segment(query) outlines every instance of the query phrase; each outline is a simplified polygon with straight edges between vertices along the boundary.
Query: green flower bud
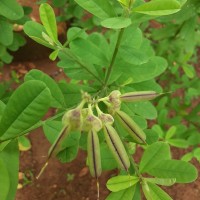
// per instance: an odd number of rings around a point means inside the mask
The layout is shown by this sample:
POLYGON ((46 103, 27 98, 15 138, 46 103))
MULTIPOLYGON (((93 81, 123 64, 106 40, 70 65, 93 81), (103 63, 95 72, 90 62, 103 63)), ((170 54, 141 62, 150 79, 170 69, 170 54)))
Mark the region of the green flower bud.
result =
POLYGON ((99 118, 102 122, 104 124, 108 124, 112 125, 114 121, 114 118, 109 114, 101 113, 99 116, 99 118))
POLYGON ((99 109, 98 104, 96 104, 96 108, 98 115, 99 118, 102 122, 102 124, 113 124, 114 120, 114 118, 109 114, 104 113, 99 109))
POLYGON ((93 114, 87 114, 89 115, 85 118, 82 129, 83 131, 87 131, 94 130, 95 132, 99 132, 97 131, 101 130, 102 126, 102 123, 100 119, 93 114))
POLYGON ((109 101, 113 106, 115 108, 120 108, 121 103, 120 99, 120 95, 121 95, 120 91, 116 90, 115 90, 111 92, 109 96, 109 101))
POLYGON ((81 110, 78 106, 77 108, 71 110, 64 114, 63 119, 62 117, 62 122, 64 125, 69 124, 72 130, 80 130, 82 126, 83 119, 82 117, 81 110))

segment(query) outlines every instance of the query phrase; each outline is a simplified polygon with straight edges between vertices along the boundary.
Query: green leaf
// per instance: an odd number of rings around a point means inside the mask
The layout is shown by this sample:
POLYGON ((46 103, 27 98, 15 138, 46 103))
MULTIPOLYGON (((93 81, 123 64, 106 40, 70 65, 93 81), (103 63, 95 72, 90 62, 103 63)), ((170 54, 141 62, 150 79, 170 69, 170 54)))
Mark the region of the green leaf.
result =
POLYGON ((200 159, 200 148, 196 148, 195 150, 194 148, 193 154, 195 158, 199 161, 200 159))
POLYGON ((55 61, 58 55, 59 51, 58 49, 56 50, 55 50, 49 55, 49 59, 53 61, 55 61))
MULTIPOLYGON (((6 200, 14 200, 15 198, 15 194, 17 189, 18 181, 19 162, 19 156, 18 143, 15 139, 15 141, 10 142, 4 149, 1 153, 0 151, 0 159, 2 159, 7 169, 10 181, 10 184, 9 191, 6 197, 6 200)), ((4 181, 1 180, 0 182, 5 184, 4 181)), ((1 167, 1 163, 0 165, 1 167)))
POLYGON ((112 29, 118 29, 125 28, 131 25, 131 23, 132 23, 130 18, 120 17, 117 17, 113 18, 108 18, 102 21, 101 20, 101 25, 104 27, 112 29))
POLYGON ((89 35, 88 34, 87 40, 94 44, 94 45, 100 49, 102 53, 106 56, 106 59, 110 62, 112 55, 112 53, 108 42, 106 37, 102 34, 97 32, 95 32, 93 33, 89 35))
POLYGON ((40 24, 36 22, 32 21, 29 21, 25 23, 24 28, 24 32, 32 39, 38 43, 43 45, 49 48, 53 48, 53 46, 42 37, 42 33, 45 33, 46 32, 43 26, 40 24))
POLYGON ((11 56, 8 52, 6 47, 0 44, 0 52, 1 64, 3 62, 7 64, 8 64, 12 61, 13 57, 14 56, 11 56))
POLYGON ((166 139, 167 140, 173 137, 177 130, 176 126, 171 126, 167 132, 165 137, 166 139))
POLYGON ((59 86, 66 100, 66 103, 68 107, 73 106, 77 104, 81 101, 81 92, 82 90, 91 94, 93 94, 97 91, 93 88, 88 86, 76 84, 59 83, 59 86))
POLYGON ((102 170, 110 170, 118 168, 118 165, 115 160, 108 147, 107 144, 103 143, 100 145, 101 155, 101 160, 102 170))
POLYGON ((10 140, 3 142, 0 143, 0 152, 4 150, 4 149, 10 142, 10 140))
POLYGON ((56 107, 64 107, 65 105, 65 100, 61 90, 60 89, 56 82, 50 77, 46 74, 39 70, 33 69, 27 73, 25 77, 25 81, 36 80, 44 82, 49 89, 51 93, 52 99, 51 106, 56 107))
POLYGON ((18 138, 18 142, 19 150, 22 151, 29 151, 27 150, 31 149, 31 145, 30 141, 27 137, 23 136, 22 136, 18 138))
MULTIPOLYGON (((137 27, 139 26, 132 25, 128 27, 124 30, 124 31, 121 42, 121 46, 126 46, 133 47, 137 49, 139 49, 142 43, 144 38, 143 39, 143 34, 141 30, 137 27), (134 36, 133 38, 133 34, 134 32, 134 36)), ((116 42, 116 38, 113 42, 115 43, 116 42)))
POLYGON ((130 104, 130 106, 133 112, 147 119, 155 119, 157 116, 157 111, 156 109, 151 102, 147 101, 145 102, 139 102, 130 104))
POLYGON ((132 186, 136 184, 139 180, 139 178, 135 176, 124 176, 118 175, 120 176, 113 177, 108 180, 106 185, 109 190, 113 192, 117 192, 118 191, 123 190, 132 186))
POLYGON ((24 13, 22 6, 20 6, 18 2, 15 0, 1 0, 0 3, 0 15, 2 15, 7 18, 11 20, 17 20, 23 17, 24 13))
MULTIPOLYGON (((83 49, 82 48, 79 52, 79 47, 77 46, 76 45, 74 51, 76 51, 75 54, 71 51, 69 49, 65 49, 61 52, 59 52, 59 57, 61 61, 58 64, 58 66, 64 68, 64 72, 68 75, 67 76, 73 79, 80 80, 86 80, 93 79, 97 77, 98 79, 98 75, 97 72, 95 68, 91 63, 90 65, 90 62, 87 58, 87 62, 85 59, 85 62, 81 60, 80 59, 76 54, 78 54, 86 59, 87 53, 87 51, 83 52, 83 49), (84 54, 80 54, 82 51, 83 53, 84 54), (81 77, 80 75, 81 73, 81 77)), ((106 62, 101 60, 100 60, 95 54, 92 58, 93 58, 93 62, 106 62)))
MULTIPOLYGON (((74 132, 70 132, 70 133, 62 142, 59 150, 60 150, 56 156, 62 163, 69 162, 70 162, 76 158, 78 152, 79 146, 79 140, 81 136, 81 133, 78 131, 72 131, 74 132)), ((46 122, 43 126, 43 128, 45 135, 49 141, 53 144, 57 138, 59 133, 62 128, 62 122, 60 121, 48 121, 50 122, 46 122)))
MULTIPOLYGON (((142 173, 146 172, 152 169, 154 169, 155 166, 162 161, 162 162, 167 159, 170 159, 171 155, 170 154, 170 149, 168 144, 163 142, 157 142, 155 143, 154 143, 149 146, 148 146, 143 155, 139 166, 139 171, 142 173)), ((174 178, 176 177, 171 177, 174 178)))
POLYGON ((4 31, 0 31, 0 43, 4 45, 5 46, 11 45, 13 41, 13 27, 11 23, 10 22, 3 19, 0 19, 0 26, 1 30, 2 30, 4 31))
POLYGON ((146 181, 156 184, 166 186, 171 186, 176 183, 176 179, 174 178, 145 178, 146 181))
POLYGON ((158 133, 156 132, 152 129, 147 129, 144 131, 146 135, 146 141, 148 145, 152 144, 158 141, 159 137, 158 133))
POLYGON ((192 159, 194 155, 193 156, 193 152, 190 152, 186 154, 180 159, 187 162, 188 162, 192 159))
POLYGON ((106 66, 109 62, 108 58, 107 57, 102 50, 97 46, 96 46, 95 42, 89 41, 89 38, 88 40, 86 39, 78 38, 74 40, 70 43, 70 48, 73 53, 80 58, 86 63, 88 62, 89 63, 94 64, 106 66), (91 59, 88 59, 89 58, 91 59))
POLYGON ((79 38, 86 39, 88 36, 86 32, 84 32, 86 31, 82 29, 77 27, 72 27, 68 29, 67 32, 67 36, 68 42, 70 42, 77 38, 79 38))
POLYGON ((56 44, 58 40, 57 29, 56 20, 55 15, 53 9, 49 4, 45 3, 43 5, 42 3, 39 9, 40 14, 40 18, 43 24, 46 31, 52 40, 53 40, 56 44))
POLYGON ((156 77, 162 73, 164 72, 167 67, 167 63, 166 60, 160 57, 152 57, 148 62, 138 66, 133 66, 130 70, 130 71, 133 76, 132 75, 133 81, 134 83, 149 80, 156 77))
MULTIPOLYGON (((116 69, 115 73, 120 73, 122 74, 121 79, 125 80, 130 78, 131 76, 133 84, 134 83, 137 83, 153 79, 159 75, 164 72, 167 67, 167 63, 166 60, 160 57, 159 57, 153 56, 155 57, 151 57, 148 62, 140 65, 134 65, 127 62, 129 61, 124 61, 120 56, 120 58, 118 57, 114 65, 115 70, 116 69), (128 68, 126 67, 129 66, 128 68)), ((114 73, 111 75, 114 76, 114 73)))
MULTIPOLYGON (((45 135, 49 141, 53 144, 57 138, 63 126, 61 121, 48 121, 50 122, 46 122, 43 126, 43 128, 45 135)), ((81 134, 79 131, 71 131, 68 136, 63 140, 60 149, 62 150, 68 147, 70 147, 76 145, 79 141, 81 134)))
POLYGON ((6 106, 1 100, 0 102, 0 120, 1 122, 1 118, 3 114, 4 110, 6 106))
POLYGON ((189 144, 187 140, 183 139, 168 139, 167 142, 172 146, 174 146, 180 148, 188 148, 189 144))
POLYGON ((61 121, 48 121, 44 123, 43 128, 44 133, 49 142, 53 144, 57 138, 63 126, 61 121))
POLYGON ((7 167, 4 163, 4 162, 1 158, 0 156, 0 175, 1 179, 0 184, 0 191, 1 191, 0 195, 0 199, 3 200, 7 200, 7 196, 9 191, 10 185, 10 181, 8 172, 7 167))
POLYGON ((193 66, 186 64, 182 66, 183 69, 188 78, 192 78, 190 79, 194 78, 195 74, 194 75, 195 71, 193 67, 193 66))
POLYGON ((61 7, 65 5, 67 2, 67 0, 52 0, 52 2, 53 6, 57 7, 61 7))
POLYGON ((169 15, 178 12, 180 9, 180 3, 175 0, 152 0, 152 1, 145 3, 133 9, 134 12, 150 15, 154 15, 158 16, 169 15))
POLYGON ((127 189, 116 192, 114 192, 110 193, 108 197, 107 196, 106 200, 124 200, 122 199, 127 200, 133 200, 134 193, 135 189, 135 185, 134 187, 131 187, 127 189))
POLYGON ((13 38, 12 45, 11 43, 8 47, 9 50, 13 51, 17 51, 18 49, 26 44, 26 42, 25 38, 22 34, 13 32, 13 31, 12 29, 13 34, 13 38))
POLYGON ((47 111, 49 107, 51 96, 49 89, 47 88, 45 84, 40 81, 34 81, 36 80, 32 81, 29 81, 23 84, 13 93, 8 102, 1 120, 0 125, 0 132, 1 140, 3 140, 15 137, 20 135, 21 133, 37 123, 43 116, 47 111))
POLYGON ((116 15, 115 11, 113 7, 110 3, 109 1, 105 0, 76 0, 74 1, 86 10, 96 16, 101 19, 105 19, 111 17, 115 17, 116 15))
POLYGON ((193 165, 184 161, 178 160, 162 160, 162 161, 158 163, 154 166, 155 167, 147 170, 149 171, 147 171, 150 175, 155 176, 159 178, 175 178, 177 183, 187 183, 192 182, 196 179, 198 175, 197 170, 193 165))
POLYGON ((62 163, 69 162, 73 161, 76 157, 78 153, 79 145, 78 143, 72 146, 68 147, 60 152, 56 155, 57 157, 62 163))
POLYGON ((135 47, 124 46, 120 46, 119 53, 122 59, 127 62, 131 64, 138 65, 144 64, 144 63, 148 62, 149 58, 148 55, 147 55, 139 49, 133 48, 135 47))
POLYGON ((173 200, 168 194, 159 187, 156 185, 152 183, 150 183, 143 185, 142 188, 143 191, 147 200, 173 200))

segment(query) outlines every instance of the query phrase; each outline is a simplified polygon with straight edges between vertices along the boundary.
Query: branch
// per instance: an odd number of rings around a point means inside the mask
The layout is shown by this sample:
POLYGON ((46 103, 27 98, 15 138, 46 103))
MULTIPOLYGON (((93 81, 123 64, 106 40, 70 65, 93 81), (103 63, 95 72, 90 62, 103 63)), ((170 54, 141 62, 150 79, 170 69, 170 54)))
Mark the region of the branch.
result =
POLYGON ((124 28, 122 29, 120 29, 118 36, 118 37, 115 48, 113 54, 110 64, 107 71, 105 80, 104 85, 106 87, 110 78, 112 72, 116 57, 118 52, 122 37, 124 32, 124 28))

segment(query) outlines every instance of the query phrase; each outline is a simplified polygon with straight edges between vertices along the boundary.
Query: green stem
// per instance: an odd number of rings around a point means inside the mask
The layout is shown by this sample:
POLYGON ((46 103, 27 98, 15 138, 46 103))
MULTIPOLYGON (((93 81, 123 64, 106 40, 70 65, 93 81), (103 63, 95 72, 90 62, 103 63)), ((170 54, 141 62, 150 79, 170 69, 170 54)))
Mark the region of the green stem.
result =
POLYGON ((97 80, 103 85, 104 83, 102 80, 91 71, 89 70, 87 66, 86 66, 72 54, 66 51, 64 50, 66 49, 62 49, 63 52, 72 59, 74 60, 72 61, 74 61, 87 71, 89 73, 97 80))
POLYGON ((122 29, 120 29, 117 40, 115 48, 113 54, 110 64, 107 71, 105 80, 104 85, 106 87, 108 83, 112 72, 116 57, 118 52, 122 37, 124 32, 124 28, 122 29))
POLYGON ((133 167, 135 171, 135 172, 140 179, 142 179, 142 176, 139 171, 137 165, 134 160, 131 154, 129 153, 127 143, 125 142, 123 142, 126 150, 128 154, 130 161, 130 162, 133 167))
POLYGON ((62 112, 54 116, 47 119, 48 120, 40 121, 28 129, 25 129, 27 130, 21 132, 21 133, 16 136, 12 137, 2 140, 0 140, 0 144, 4 142, 9 140, 13 140, 28 133, 29 132, 37 128, 38 128, 46 123, 46 122, 51 121, 63 115, 66 111, 62 112))

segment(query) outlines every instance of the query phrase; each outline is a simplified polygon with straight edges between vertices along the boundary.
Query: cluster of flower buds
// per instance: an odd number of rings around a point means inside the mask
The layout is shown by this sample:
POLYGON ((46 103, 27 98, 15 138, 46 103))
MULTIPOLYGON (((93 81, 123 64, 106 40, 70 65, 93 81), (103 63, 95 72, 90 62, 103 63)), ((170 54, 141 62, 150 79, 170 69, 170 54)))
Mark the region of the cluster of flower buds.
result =
POLYGON ((101 164, 100 145, 98 136, 98 132, 102 129, 104 134, 105 141, 107 144, 109 149, 117 163, 120 169, 128 171, 130 164, 129 157, 127 153, 123 143, 119 135, 115 129, 113 125, 115 121, 120 123, 121 125, 133 139, 135 143, 142 144, 146 144, 146 136, 142 129, 124 112, 121 109, 121 104, 124 102, 132 102, 150 100, 155 98, 161 94, 159 94, 153 91, 147 91, 133 92, 122 94, 117 90, 111 92, 108 96, 99 99, 92 99, 89 94, 83 92, 81 103, 75 108, 66 112, 64 115, 62 120, 63 124, 63 128, 58 136, 57 140, 54 143, 50 149, 48 155, 48 161, 52 155, 56 155, 61 149, 61 144, 64 138, 66 138, 71 130, 77 130, 88 133, 87 143, 88 161, 89 168, 91 175, 97 179, 101 174, 102 171, 101 164), (99 104, 103 102, 107 107, 107 113, 103 112, 99 107, 99 104))

